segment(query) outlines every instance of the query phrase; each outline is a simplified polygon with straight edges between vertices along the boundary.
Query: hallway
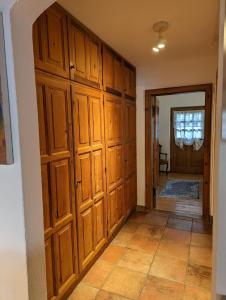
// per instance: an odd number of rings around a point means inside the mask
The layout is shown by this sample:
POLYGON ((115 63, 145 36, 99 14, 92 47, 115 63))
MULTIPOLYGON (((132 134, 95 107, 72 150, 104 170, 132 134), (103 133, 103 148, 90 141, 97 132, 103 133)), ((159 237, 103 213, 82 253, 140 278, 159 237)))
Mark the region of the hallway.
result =
POLYGON ((149 213, 138 213, 133 214, 102 255, 74 291, 68 300, 163 300, 211 300, 211 266, 212 244, 211 227, 200 219, 194 219, 156 211, 149 213))

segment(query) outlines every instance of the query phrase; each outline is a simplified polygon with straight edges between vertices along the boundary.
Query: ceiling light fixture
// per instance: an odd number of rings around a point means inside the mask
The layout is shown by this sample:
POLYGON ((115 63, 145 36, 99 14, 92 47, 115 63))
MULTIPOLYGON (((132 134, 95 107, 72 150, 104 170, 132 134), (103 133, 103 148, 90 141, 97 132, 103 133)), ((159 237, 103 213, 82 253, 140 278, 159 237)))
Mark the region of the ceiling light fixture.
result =
POLYGON ((164 49, 166 46, 166 44, 167 42, 165 38, 163 38, 162 33, 168 30, 169 26, 169 23, 165 21, 160 21, 153 24, 153 31, 156 33, 158 33, 158 39, 156 45, 152 47, 152 52, 156 54, 160 52, 160 50, 164 49))

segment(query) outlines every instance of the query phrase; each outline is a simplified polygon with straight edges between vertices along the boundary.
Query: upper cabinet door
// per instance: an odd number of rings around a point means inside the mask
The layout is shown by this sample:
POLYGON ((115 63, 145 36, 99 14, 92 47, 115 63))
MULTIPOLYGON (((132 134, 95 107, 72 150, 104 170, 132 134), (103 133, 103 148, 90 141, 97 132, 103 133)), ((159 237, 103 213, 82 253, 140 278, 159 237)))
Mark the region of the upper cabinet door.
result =
POLYGON ((101 67, 101 46, 100 41, 99 41, 96 39, 89 36, 88 38, 87 36, 87 45, 86 43, 87 48, 87 52, 88 58, 87 62, 88 72, 88 79, 93 82, 98 83, 100 83, 101 67))
POLYGON ((68 44, 67 31, 67 25, 66 16, 64 12, 58 5, 54 4, 44 12, 40 18, 35 22, 33 27, 34 47, 34 51, 36 67, 43 70, 53 74, 68 78, 69 76, 68 44))
POLYGON ((103 79, 104 89, 107 91, 114 89, 114 57, 113 53, 110 49, 105 46, 103 48, 103 79))
POLYGON ((115 57, 114 60, 114 89, 119 92, 121 93, 123 92, 125 88, 124 86, 125 86, 123 74, 123 68, 121 58, 117 57, 115 57))
POLYGON ((128 96, 132 97, 136 97, 136 73, 135 69, 127 65, 125 65, 124 68, 125 86, 125 94, 128 96))
POLYGON ((75 80, 77 75, 78 76, 83 78, 87 78, 87 69, 86 67, 87 63, 86 42, 86 35, 84 31, 76 26, 76 24, 71 21, 70 20, 69 31, 70 52, 70 75, 72 80, 75 80))
POLYGON ((70 54, 70 73, 71 79, 82 83, 89 84, 90 81, 91 84, 95 84, 95 87, 100 87, 101 77, 101 50, 100 41, 90 35, 81 27, 77 24, 71 19, 69 19, 69 32, 70 54))

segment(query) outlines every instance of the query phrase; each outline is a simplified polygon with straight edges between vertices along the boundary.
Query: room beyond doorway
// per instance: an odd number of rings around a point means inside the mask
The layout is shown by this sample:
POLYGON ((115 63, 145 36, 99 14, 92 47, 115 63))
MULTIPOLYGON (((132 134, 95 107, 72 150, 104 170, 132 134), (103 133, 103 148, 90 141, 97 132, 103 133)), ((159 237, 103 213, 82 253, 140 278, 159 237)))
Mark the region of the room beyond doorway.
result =
POLYGON ((146 131, 146 208, 150 209, 154 208, 177 213, 187 216, 209 218, 210 159, 211 112, 212 100, 212 85, 200 85, 198 86, 190 86, 153 90, 147 90, 145 107, 146 131))

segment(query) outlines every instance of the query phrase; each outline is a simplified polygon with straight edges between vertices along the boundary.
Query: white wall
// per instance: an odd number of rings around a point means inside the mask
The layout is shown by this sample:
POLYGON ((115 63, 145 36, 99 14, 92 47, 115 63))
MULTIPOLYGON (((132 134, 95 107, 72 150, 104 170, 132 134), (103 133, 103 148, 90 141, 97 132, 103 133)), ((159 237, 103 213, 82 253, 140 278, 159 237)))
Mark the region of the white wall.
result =
POLYGON ((200 57, 192 57, 188 59, 179 60, 175 61, 161 62, 158 56, 158 61, 151 66, 137 68, 137 170, 138 174, 137 178, 138 205, 145 205, 145 120, 144 93, 146 89, 153 89, 188 85, 214 83, 216 78, 217 62, 217 54, 216 56, 200 57))
POLYGON ((156 97, 159 101, 159 142, 162 146, 162 152, 166 153, 168 154, 169 168, 170 171, 170 124, 171 112, 171 108, 176 107, 202 106, 206 105, 205 104, 205 93, 203 92, 197 92, 193 93, 184 93, 171 95, 161 96, 156 97))

